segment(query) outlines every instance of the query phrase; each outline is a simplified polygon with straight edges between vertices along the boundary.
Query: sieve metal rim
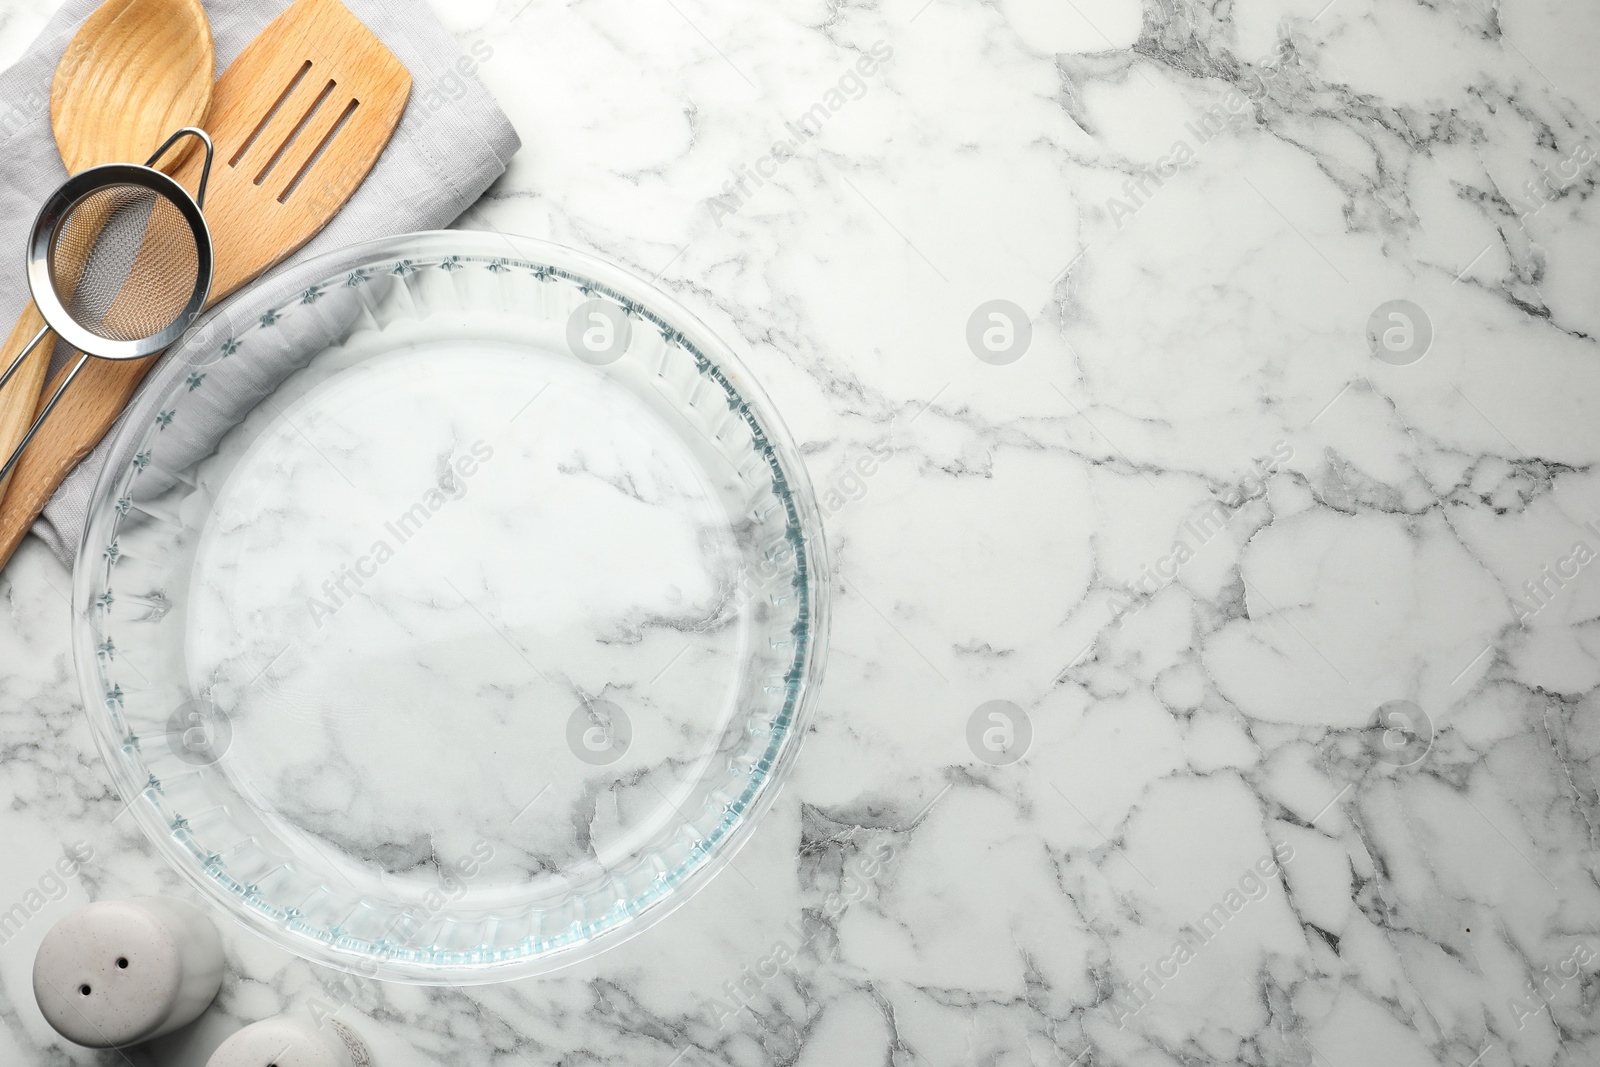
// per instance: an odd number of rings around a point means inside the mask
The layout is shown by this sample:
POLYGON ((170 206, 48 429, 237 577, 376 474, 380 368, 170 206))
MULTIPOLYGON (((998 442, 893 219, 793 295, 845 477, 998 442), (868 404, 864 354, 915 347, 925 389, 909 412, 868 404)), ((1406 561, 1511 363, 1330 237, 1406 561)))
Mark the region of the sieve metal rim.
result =
POLYGON ((189 191, 168 175, 151 167, 129 163, 111 163, 87 169, 68 179, 44 203, 34 221, 28 245, 27 280, 36 306, 52 331, 78 351, 104 359, 123 360, 141 358, 160 352, 175 342, 206 307, 214 271, 212 239, 201 208, 189 191), (125 342, 102 337, 80 326, 63 305, 51 281, 49 261, 53 239, 63 220, 88 196, 112 185, 133 185, 146 188, 169 200, 181 213, 195 240, 199 281, 183 309, 166 329, 150 337, 125 342))

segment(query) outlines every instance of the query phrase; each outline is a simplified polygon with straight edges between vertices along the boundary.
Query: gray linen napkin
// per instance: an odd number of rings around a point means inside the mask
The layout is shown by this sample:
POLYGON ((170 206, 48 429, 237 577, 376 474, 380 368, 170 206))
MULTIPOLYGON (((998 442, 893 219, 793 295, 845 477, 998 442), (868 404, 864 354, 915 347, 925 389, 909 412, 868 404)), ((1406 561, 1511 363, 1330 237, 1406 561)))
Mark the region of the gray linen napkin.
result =
MULTIPOLYGON (((295 256, 266 276, 268 284, 246 288, 222 306, 225 320, 248 322, 279 301, 303 260, 352 243, 400 233, 445 227, 471 206, 501 173, 521 144, 509 122, 473 74, 474 68, 423 0, 343 0, 407 67, 413 76, 412 96, 395 136, 361 188, 328 227, 295 256)), ((98 5, 99 0, 66 0, 23 59, 0 75, 0 314, 9 322, 29 300, 22 262, 27 232, 41 202, 66 176, 49 125, 49 88, 54 69, 76 29, 98 5)), ((112 432, 61 486, 32 530, 69 566, 79 542, 93 486, 104 465, 112 432)), ((218 74, 289 0, 205 0, 214 36, 218 74)), ((261 376, 235 375, 241 394, 232 398, 234 407, 247 407, 293 368, 262 368, 261 376)), ((162 388, 183 372, 182 361, 195 356, 191 345, 171 351, 147 378, 147 387, 162 388)))

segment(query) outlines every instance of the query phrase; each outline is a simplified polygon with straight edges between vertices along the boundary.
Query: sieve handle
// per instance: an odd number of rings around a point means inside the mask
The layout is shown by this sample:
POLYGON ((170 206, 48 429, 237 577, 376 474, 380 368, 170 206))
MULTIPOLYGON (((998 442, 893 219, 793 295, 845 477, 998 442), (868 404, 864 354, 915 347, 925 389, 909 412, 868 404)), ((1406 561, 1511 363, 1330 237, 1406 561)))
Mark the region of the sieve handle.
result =
MULTIPOLYGON (((61 382, 4 464, 0 469, 0 486, 6 481, 27 447, 43 424, 49 417, 73 381, 86 364, 90 356, 80 355, 77 361, 61 382)), ((30 350, 47 334, 48 329, 40 332, 30 346, 30 350)), ((20 356, 13 366, 22 361, 20 356)))
POLYGON ((12 361, 4 373, 0 375, 0 390, 4 387, 12 378, 27 358, 39 345, 50 332, 47 325, 38 330, 20 353, 12 361))
POLYGON ((204 130, 192 126, 179 129, 167 138, 148 159, 145 166, 153 169, 158 160, 178 141, 185 136, 192 136, 201 141, 204 149, 204 157, 195 195, 196 205, 203 208, 210 174, 214 150, 212 139, 204 130))
MULTIPOLYGON (((51 334, 36 306, 30 301, 0 350, 0 358, 8 361, 0 381, 0 455, 9 455, 22 439, 35 411, 47 373, 52 345, 43 343, 51 334)), ((7 464, 6 474, 0 474, 0 493, 5 490, 11 464, 7 464)))

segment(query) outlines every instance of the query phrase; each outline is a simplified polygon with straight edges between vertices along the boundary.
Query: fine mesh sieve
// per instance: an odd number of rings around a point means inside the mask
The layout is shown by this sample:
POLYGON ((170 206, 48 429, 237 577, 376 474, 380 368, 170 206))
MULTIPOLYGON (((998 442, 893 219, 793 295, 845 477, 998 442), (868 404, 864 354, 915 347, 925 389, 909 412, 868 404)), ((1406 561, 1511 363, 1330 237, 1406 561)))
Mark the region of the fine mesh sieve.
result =
POLYGON ((152 355, 171 345, 204 309, 213 277, 212 245, 202 210, 213 148, 205 132, 189 126, 173 134, 144 165, 112 164, 88 169, 69 179, 46 202, 35 221, 30 240, 27 269, 33 299, 46 323, 0 377, 2 389, 26 358, 52 332, 82 353, 0 471, 2 482, 89 358, 134 359, 152 355), (152 165, 185 135, 198 138, 206 151, 196 194, 192 196, 178 183, 152 165))

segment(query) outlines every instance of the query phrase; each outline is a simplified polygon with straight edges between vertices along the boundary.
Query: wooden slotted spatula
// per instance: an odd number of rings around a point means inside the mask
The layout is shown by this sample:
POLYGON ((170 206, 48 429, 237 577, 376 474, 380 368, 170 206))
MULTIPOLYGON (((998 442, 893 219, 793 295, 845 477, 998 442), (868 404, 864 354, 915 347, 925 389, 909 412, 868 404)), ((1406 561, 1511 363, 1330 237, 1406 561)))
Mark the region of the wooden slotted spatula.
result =
MULTIPOLYGON (((339 0, 296 0, 258 35, 216 81, 208 130, 216 149, 204 209, 214 244, 215 270, 209 303, 221 300, 301 247, 330 221, 368 174, 396 128, 410 93, 411 78, 405 67, 339 0)), ((0 568, 7 562, 45 504, 69 472, 108 432, 157 356, 140 360, 91 360, 17 465, 0 509, 0 568)), ((173 177, 194 189, 203 153, 194 153, 173 177)))

